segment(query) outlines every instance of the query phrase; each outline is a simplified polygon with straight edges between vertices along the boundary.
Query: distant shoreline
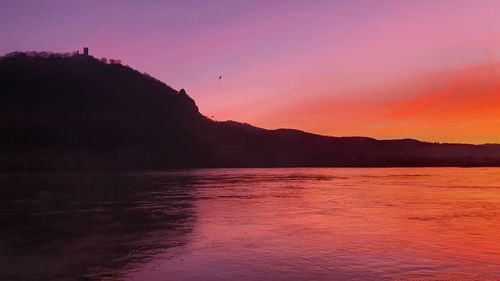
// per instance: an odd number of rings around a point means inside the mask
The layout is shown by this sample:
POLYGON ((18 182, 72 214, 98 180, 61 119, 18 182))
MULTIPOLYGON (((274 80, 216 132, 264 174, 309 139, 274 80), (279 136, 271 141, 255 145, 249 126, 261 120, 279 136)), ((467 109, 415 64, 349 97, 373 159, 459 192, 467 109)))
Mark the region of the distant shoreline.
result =
POLYGON ((379 140, 367 137, 342 137, 324 136, 293 129, 269 130, 234 121, 215 121, 201 114, 195 102, 184 89, 176 90, 159 80, 121 64, 120 60, 97 59, 87 54, 62 54, 46 52, 16 52, 0 58, 0 75, 3 79, 0 85, 0 113, 2 128, 0 135, 0 171, 118 171, 144 169, 247 168, 288 168, 292 167, 359 168, 422 167, 500 167, 500 144, 481 145, 421 142, 413 139, 379 140))

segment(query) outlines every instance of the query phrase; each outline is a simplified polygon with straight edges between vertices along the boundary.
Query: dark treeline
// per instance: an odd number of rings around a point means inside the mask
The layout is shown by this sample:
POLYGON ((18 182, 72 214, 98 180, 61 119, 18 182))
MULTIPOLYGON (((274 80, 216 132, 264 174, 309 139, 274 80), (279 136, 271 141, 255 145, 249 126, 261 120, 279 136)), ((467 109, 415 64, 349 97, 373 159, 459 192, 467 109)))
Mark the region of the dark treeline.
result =
MULTIPOLYGON (((2 57, 0 57, 0 60, 5 60, 17 57, 43 58, 55 59, 62 58, 72 58, 81 57, 85 56, 78 51, 62 53, 55 52, 41 51, 32 51, 24 52, 16 51, 14 52, 8 53, 2 57)), ((121 64, 121 60, 116 59, 100 58, 99 61, 103 63, 117 64, 121 64)), ((94 59, 96 58, 91 57, 94 59)))
POLYGON ((117 60, 100 59, 75 53, 63 54, 44 52, 15 52, 0 58, 0 171, 41 170, 157 169, 164 168, 229 167, 351 166, 355 167, 422 166, 500 166, 500 145, 441 144, 420 142, 412 139, 383 141, 362 137, 326 137, 289 129, 267 130, 232 121, 218 122, 211 120, 200 114, 195 103, 183 90, 177 91, 160 81, 123 65, 117 60))

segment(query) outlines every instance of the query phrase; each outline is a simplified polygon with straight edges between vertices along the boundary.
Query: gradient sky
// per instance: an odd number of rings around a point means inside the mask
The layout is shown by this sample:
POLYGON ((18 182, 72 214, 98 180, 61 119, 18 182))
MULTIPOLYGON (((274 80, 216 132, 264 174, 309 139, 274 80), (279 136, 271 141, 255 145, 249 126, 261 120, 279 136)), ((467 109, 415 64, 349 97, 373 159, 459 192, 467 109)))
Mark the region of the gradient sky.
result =
POLYGON ((202 113, 217 120, 232 119, 271 129, 280 127, 295 128, 327 135, 343 136, 362 135, 380 138, 414 138, 438 142, 500 143, 500 49, 500 0, 434 0, 404 1, 398 0, 330 1, 215 1, 125 1, 46 1, 42 0, 22 1, 0 0, 0 54, 18 50, 74 51, 88 45, 93 56, 117 58, 134 68, 150 74, 177 89, 184 88, 196 101, 202 113))

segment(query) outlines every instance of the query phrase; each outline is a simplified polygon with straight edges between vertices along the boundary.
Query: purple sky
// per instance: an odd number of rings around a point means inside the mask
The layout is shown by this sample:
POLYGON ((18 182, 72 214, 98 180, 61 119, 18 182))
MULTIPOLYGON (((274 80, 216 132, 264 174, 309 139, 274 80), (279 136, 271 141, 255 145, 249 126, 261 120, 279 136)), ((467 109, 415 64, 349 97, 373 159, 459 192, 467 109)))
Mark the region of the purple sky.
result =
POLYGON ((414 129, 419 116, 403 119, 384 119, 377 107, 370 113, 359 111, 359 104, 368 105, 376 103, 383 107, 393 102, 427 95, 437 85, 444 88, 455 79, 429 81, 424 78, 439 72, 452 73, 486 65, 495 65, 500 54, 500 1, 433 0, 407 1, 368 0, 364 1, 81 1, 0 1, 0 55, 17 50, 42 50, 68 52, 88 46, 93 56, 122 59, 123 63, 154 76, 175 88, 184 88, 195 100, 203 113, 218 120, 233 119, 269 128, 292 127, 330 135, 368 135, 381 138, 402 137, 416 137, 429 140, 483 142, 500 142, 500 135, 487 129, 472 135, 463 135, 467 128, 458 128, 448 134, 429 134, 429 128, 414 129), (356 122, 341 126, 335 121, 345 117, 346 112, 356 112, 356 122), (386 127, 368 125, 372 120, 387 123, 386 127))

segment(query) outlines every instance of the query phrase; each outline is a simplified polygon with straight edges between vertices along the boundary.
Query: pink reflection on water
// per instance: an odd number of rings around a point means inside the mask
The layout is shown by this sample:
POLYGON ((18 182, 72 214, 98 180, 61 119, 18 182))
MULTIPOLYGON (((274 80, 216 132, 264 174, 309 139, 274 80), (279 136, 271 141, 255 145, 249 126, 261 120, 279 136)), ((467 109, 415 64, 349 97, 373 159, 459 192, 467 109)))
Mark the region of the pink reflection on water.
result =
POLYGON ((193 172, 201 179, 197 188, 195 206, 197 220, 188 244, 173 249, 130 274, 130 280, 330 280, 334 279, 379 280, 434 280, 438 279, 481 280, 500 279, 500 187, 500 169, 420 168, 402 169, 254 169, 204 170, 193 172))

